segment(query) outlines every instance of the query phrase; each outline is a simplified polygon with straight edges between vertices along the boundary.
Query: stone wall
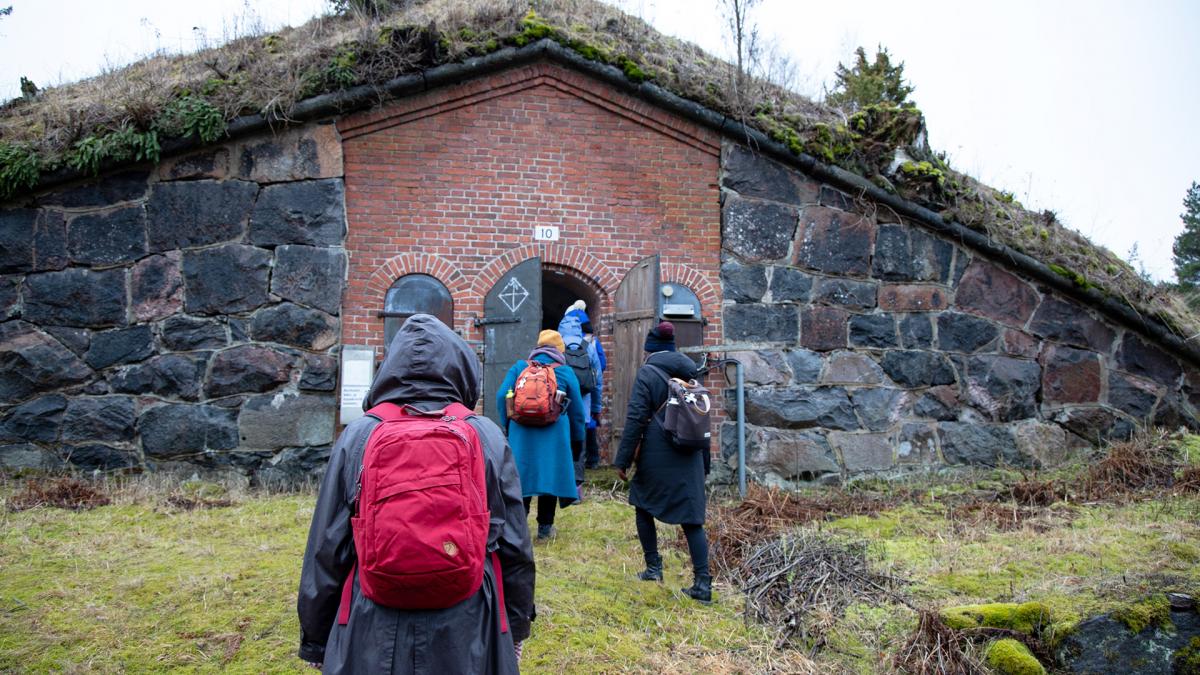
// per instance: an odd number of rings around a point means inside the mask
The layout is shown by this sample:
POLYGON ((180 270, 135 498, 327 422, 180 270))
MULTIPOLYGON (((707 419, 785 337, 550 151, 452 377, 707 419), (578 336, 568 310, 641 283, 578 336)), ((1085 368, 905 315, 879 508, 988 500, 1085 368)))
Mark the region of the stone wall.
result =
MULTIPOLYGON (((1072 448, 1129 436, 1138 424, 1197 427, 1200 371, 1177 360, 1144 337, 974 252, 752 152, 727 142, 722 159, 724 336, 727 342, 746 347, 735 355, 745 366, 748 466, 758 480, 779 485, 836 478, 848 474, 956 464, 1031 466, 1053 464, 1072 448)), ((736 462, 736 433, 728 424, 722 434, 722 454, 728 466, 736 462)))
POLYGON ((341 298, 347 263, 344 249, 345 219, 340 141, 332 125, 314 125, 279 136, 245 140, 37 196, 23 203, 0 205, 0 467, 73 467, 99 471, 201 467, 235 471, 263 482, 297 479, 322 467, 333 438, 341 298))

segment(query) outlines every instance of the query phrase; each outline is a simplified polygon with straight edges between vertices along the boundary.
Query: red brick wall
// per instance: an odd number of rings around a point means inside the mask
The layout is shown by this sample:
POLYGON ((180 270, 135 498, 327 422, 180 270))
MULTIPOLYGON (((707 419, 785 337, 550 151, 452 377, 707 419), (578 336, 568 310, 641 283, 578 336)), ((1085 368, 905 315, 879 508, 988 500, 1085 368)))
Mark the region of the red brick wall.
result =
POLYGON ((350 268, 343 308, 343 344, 383 346, 383 319, 376 316, 392 281, 406 273, 423 272, 441 279, 453 295, 456 330, 476 346, 484 335, 472 322, 483 313, 483 298, 498 278, 520 261, 539 254, 546 265, 589 281, 601 296, 601 308, 588 307, 610 352, 612 297, 625 272, 643 257, 660 253, 663 280, 684 283, 697 292, 710 323, 705 330, 705 343, 715 344, 721 340, 719 160, 719 136, 572 71, 539 63, 420 95, 342 119, 338 126, 343 137, 350 268), (553 243, 532 241, 534 225, 559 225, 562 239, 553 243))

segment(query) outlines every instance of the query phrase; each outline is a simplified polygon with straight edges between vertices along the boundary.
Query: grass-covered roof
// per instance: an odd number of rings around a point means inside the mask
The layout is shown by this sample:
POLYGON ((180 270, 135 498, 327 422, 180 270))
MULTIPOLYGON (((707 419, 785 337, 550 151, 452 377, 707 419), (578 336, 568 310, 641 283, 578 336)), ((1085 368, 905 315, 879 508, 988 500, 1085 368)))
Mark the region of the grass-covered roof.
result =
POLYGON ((1177 295, 1146 280, 1119 257, 1058 222, 1053 211, 1029 212, 1007 192, 995 190, 955 170, 925 145, 924 119, 917 107, 875 105, 850 113, 761 81, 753 81, 736 100, 733 94, 734 67, 691 44, 659 33, 644 22, 596 0, 424 0, 382 16, 353 14, 318 17, 299 27, 238 38, 222 46, 187 55, 155 56, 83 81, 54 88, 0 105, 0 200, 14 201, 46 184, 46 175, 87 175, 122 163, 157 161, 164 145, 185 137, 212 143, 224 137, 231 121, 253 114, 286 123, 305 99, 363 86, 379 86, 398 77, 549 38, 588 60, 615 66, 632 82, 650 82, 671 93, 756 128, 791 151, 852 172, 883 189, 1036 259, 1081 288, 1090 288, 1157 320, 1183 340, 1200 333, 1200 323, 1177 295))

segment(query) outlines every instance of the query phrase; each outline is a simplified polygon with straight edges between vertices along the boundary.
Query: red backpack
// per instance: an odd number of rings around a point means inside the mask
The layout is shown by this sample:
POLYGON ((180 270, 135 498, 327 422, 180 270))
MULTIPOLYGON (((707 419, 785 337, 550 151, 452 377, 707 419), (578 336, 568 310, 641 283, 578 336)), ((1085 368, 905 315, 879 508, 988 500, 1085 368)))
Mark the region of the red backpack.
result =
MULTIPOLYGON (((483 452, 477 432, 466 420, 473 412, 457 402, 439 411, 426 412, 385 402, 366 413, 380 419, 365 447, 351 527, 356 551, 359 585, 364 595, 379 605, 403 609, 447 608, 476 593, 482 583, 490 521, 483 452)), ((350 585, 354 575, 352 570, 343 593, 343 615, 348 618, 350 585)))
POLYGON ((554 423, 560 415, 564 406, 564 394, 559 391, 554 366, 530 360, 527 366, 516 378, 511 397, 506 397, 507 411, 509 418, 525 426, 547 426, 554 423))

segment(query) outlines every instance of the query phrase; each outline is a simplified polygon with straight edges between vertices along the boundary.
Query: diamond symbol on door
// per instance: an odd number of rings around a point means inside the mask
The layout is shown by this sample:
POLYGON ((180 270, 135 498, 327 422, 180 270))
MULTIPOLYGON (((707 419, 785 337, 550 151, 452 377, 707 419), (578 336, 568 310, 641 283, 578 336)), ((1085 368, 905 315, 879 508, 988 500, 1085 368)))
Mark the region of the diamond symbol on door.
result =
POLYGON ((502 290, 499 297, 510 310, 515 313, 527 298, 530 294, 517 279, 516 277, 511 277, 509 281, 502 290))

